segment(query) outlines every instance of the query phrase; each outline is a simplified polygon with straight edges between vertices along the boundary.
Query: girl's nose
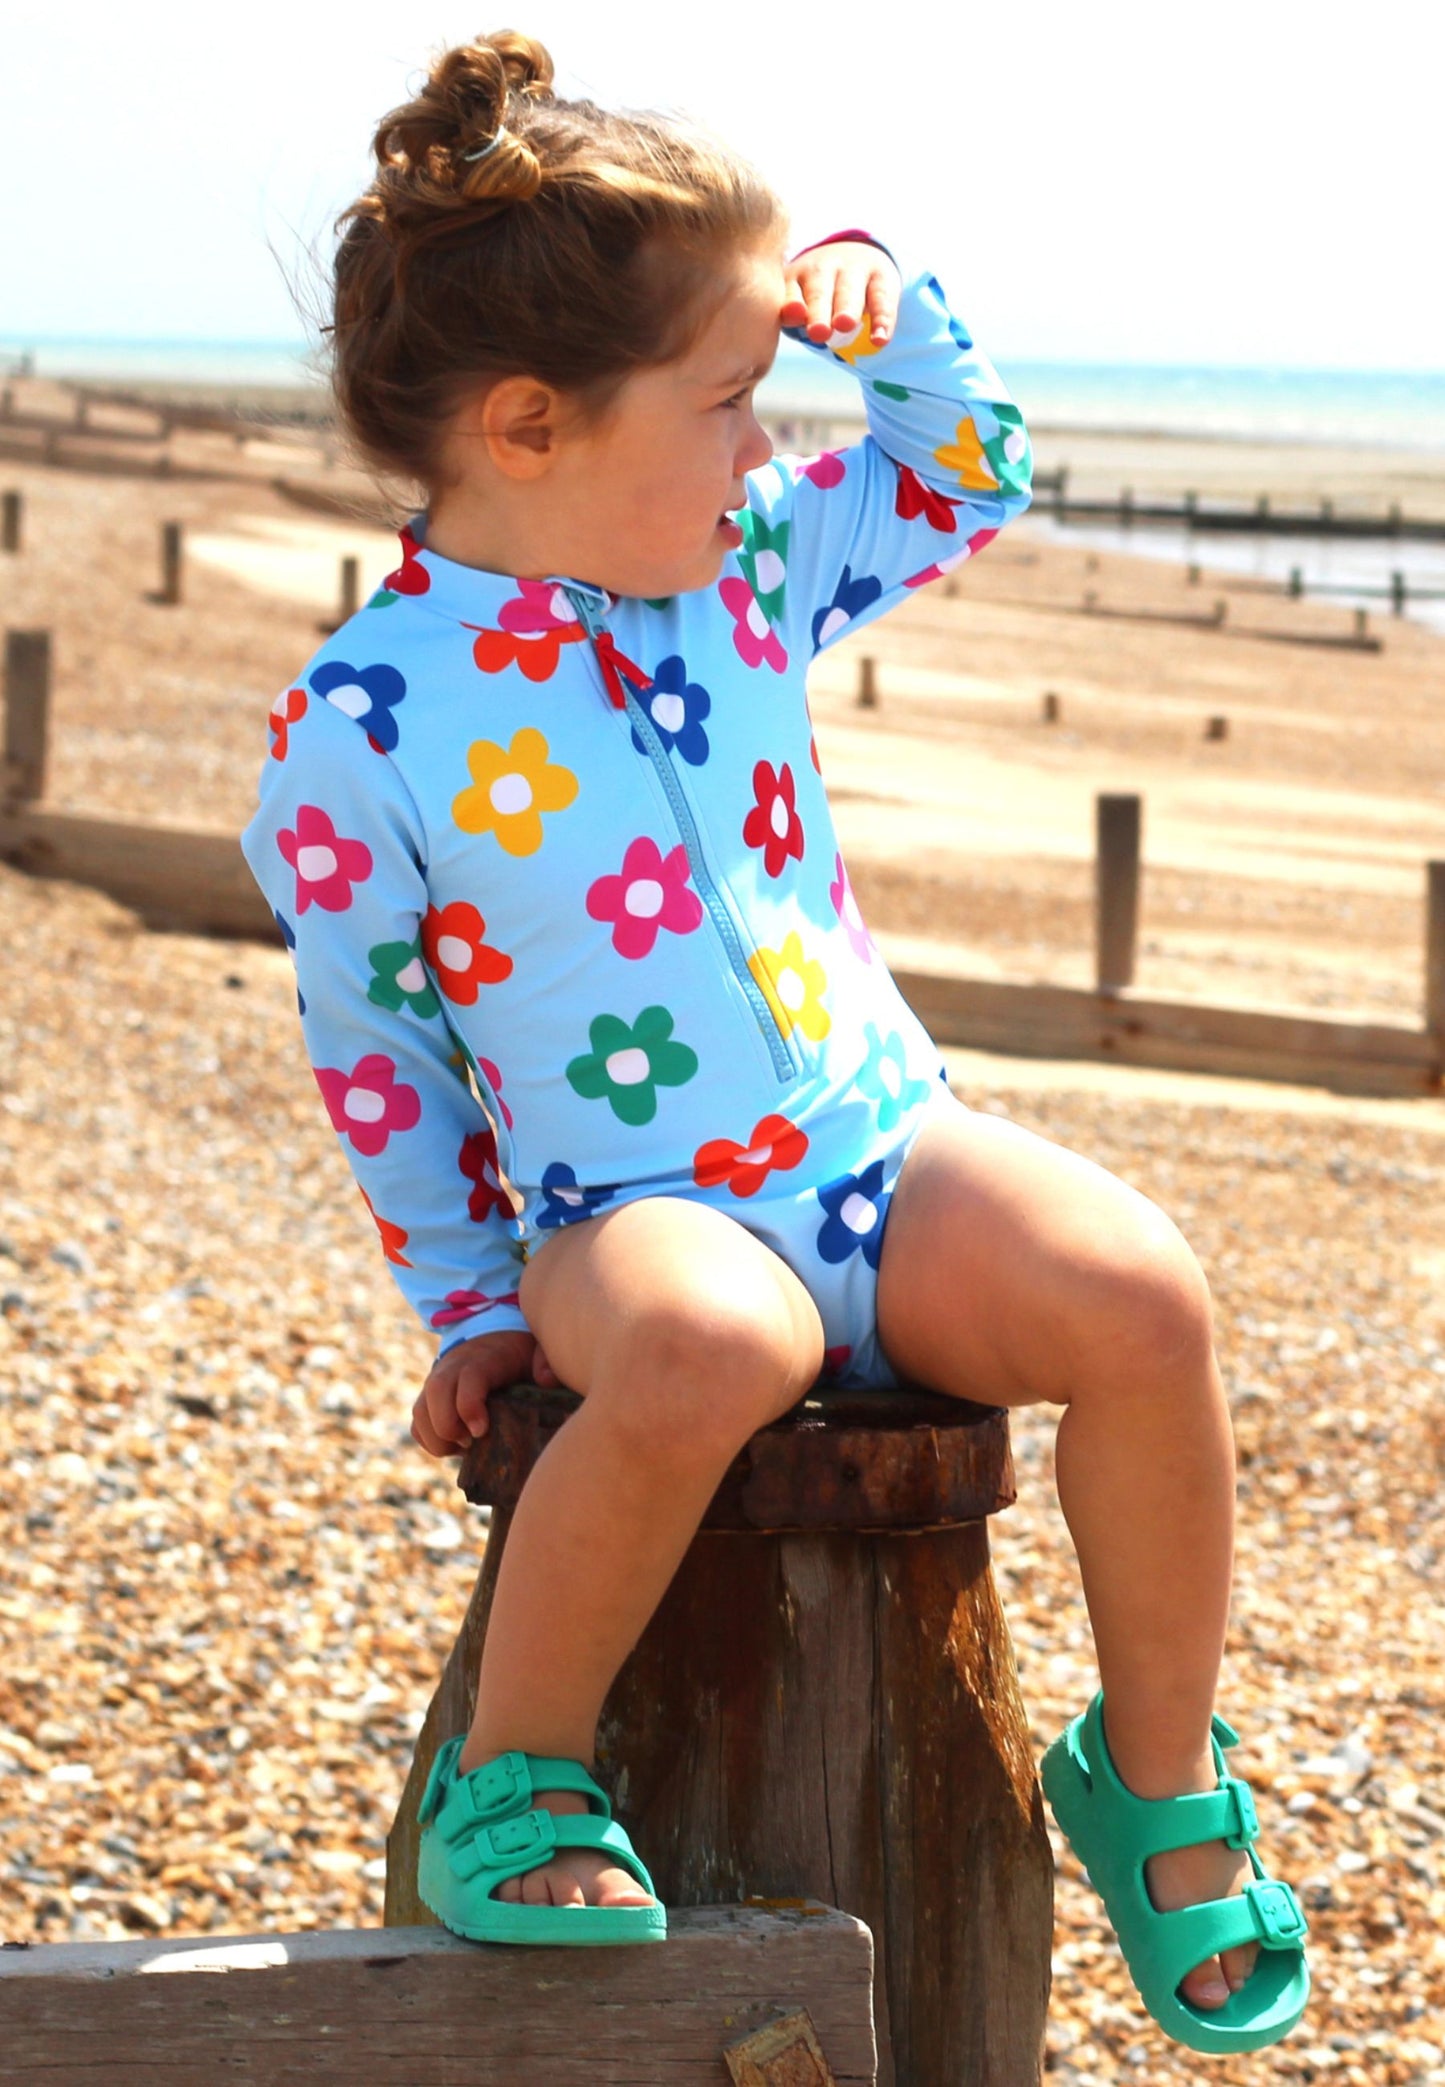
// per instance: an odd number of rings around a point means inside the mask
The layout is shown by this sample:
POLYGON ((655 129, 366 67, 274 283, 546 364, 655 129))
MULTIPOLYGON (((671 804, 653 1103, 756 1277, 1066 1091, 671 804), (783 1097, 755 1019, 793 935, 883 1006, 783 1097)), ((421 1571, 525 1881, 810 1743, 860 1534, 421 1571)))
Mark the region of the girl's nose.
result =
POLYGON ((770 460, 773 453, 773 442, 751 411, 749 421, 737 459, 739 474, 757 469, 770 460))

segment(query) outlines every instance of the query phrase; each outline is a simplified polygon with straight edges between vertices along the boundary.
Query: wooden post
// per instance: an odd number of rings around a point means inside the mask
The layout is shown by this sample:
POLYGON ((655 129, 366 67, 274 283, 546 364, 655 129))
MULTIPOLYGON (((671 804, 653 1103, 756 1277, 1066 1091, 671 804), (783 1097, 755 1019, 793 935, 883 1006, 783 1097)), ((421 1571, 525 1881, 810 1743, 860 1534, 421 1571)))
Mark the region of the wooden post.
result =
POLYGON ((1391 591, 1392 613, 1397 617, 1403 616, 1405 612, 1407 593, 1404 571, 1394 570, 1391 574, 1391 591))
POLYGON ((864 656, 859 663, 860 671, 857 707, 876 708, 878 704, 874 659, 870 656, 864 656))
POLYGON ((357 613, 359 605, 359 559, 355 556, 346 556, 341 559, 340 578, 340 598, 339 621, 344 622, 357 613))
POLYGON ((1125 488, 1121 491, 1119 506, 1119 519, 1121 526, 1127 527, 1132 525, 1133 517, 1133 493, 1131 488, 1125 488))
POLYGON ((1333 501, 1328 498, 1323 498, 1320 505, 1320 523, 1328 528, 1332 524, 1334 516, 1334 508, 1333 501))
POLYGON ((1261 522, 1268 519, 1270 506, 1268 494, 1262 494, 1258 496, 1256 507, 1256 515, 1261 522))
POLYGON ((6 633, 3 789, 0 794, 13 804, 34 802, 44 798, 48 757, 51 653, 49 630, 13 630, 6 633))
POLYGON ((1362 607, 1356 609, 1354 613, 1354 636, 1357 641, 1364 641, 1368 634, 1368 611, 1362 607))
POLYGON ((1445 1047, 1445 860, 1434 860, 1427 863, 1427 921, 1426 942, 1425 1029, 1445 1047))
POLYGON ((1096 798, 1096 982, 1099 993, 1111 993, 1132 985, 1134 976, 1140 879, 1140 843, 1143 800, 1136 794, 1113 795, 1100 793, 1096 798))
POLYGON ((1197 563, 1191 563, 1187 568, 1187 583, 1192 586, 1198 585, 1201 577, 1201 566, 1197 563))
POLYGON ((10 420, 13 410, 13 391, 7 384, 0 393, 0 419, 10 420))
POLYGON ((1192 524, 1197 512, 1197 493, 1191 489, 1185 491, 1183 497, 1183 506, 1186 519, 1192 524))
POLYGON ((0 547, 7 553, 18 553, 21 547, 22 523, 22 497, 18 489, 7 489, 3 496, 3 511, 0 515, 0 547))
POLYGON ((178 521, 169 521, 162 524, 161 554, 162 558, 162 584, 156 599, 161 605, 177 605, 182 600, 182 524, 178 521))
POLYGON ((1228 603, 1226 597, 1220 597, 1215 600, 1213 607, 1212 622, 1217 627, 1222 627, 1226 620, 1228 603))
POLYGON ((1214 715, 1207 718, 1205 736, 1208 741, 1222 741, 1228 738, 1229 727, 1227 715, 1214 715))
POLYGON ((1059 696, 1054 692, 1046 692, 1043 697, 1042 712, 1042 719, 1045 724, 1059 723, 1061 711, 1059 696))
POLYGON ((1402 523, 1402 511, 1399 503, 1391 503, 1388 512, 1388 520, 1392 535, 1399 535, 1402 523))
POLYGON ((1288 587, 1288 594, 1291 599, 1301 599, 1304 592, 1302 569, 1297 566, 1291 568, 1288 587))

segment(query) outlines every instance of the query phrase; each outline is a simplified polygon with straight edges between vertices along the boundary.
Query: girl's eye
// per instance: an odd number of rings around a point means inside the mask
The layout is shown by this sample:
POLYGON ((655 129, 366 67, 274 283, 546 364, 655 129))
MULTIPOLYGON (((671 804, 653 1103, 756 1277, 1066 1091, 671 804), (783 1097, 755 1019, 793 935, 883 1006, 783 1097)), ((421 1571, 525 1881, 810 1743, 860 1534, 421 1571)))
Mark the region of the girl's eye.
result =
POLYGON ((752 386, 746 386, 722 402, 723 406, 730 410, 736 410, 748 399, 752 386))

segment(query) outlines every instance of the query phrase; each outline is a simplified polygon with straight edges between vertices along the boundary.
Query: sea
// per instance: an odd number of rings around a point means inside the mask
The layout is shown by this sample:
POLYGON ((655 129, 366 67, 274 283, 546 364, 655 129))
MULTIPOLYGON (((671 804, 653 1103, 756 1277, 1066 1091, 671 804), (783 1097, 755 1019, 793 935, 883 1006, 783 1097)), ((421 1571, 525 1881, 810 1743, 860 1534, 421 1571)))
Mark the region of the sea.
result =
MULTIPOLYGON (((1445 475, 1445 372, 1332 371, 1042 362, 999 358, 1009 389, 1034 427, 1315 444, 1352 444, 1438 456, 1445 475)), ((1408 613, 1445 630, 1445 546, 1261 535, 1187 537, 1183 530, 1059 525, 1040 512, 1030 527, 1067 530, 1067 541, 1183 562, 1197 561, 1271 581, 1285 581, 1299 568, 1306 595, 1315 587, 1346 603, 1380 609, 1394 571, 1405 572, 1408 613)), ((17 339, 0 334, 0 376, 26 362, 36 375, 117 384, 162 382, 225 391, 321 389, 320 358, 301 341, 17 339)), ((826 424, 858 417, 858 391, 852 376, 793 341, 783 340, 773 372, 759 389, 758 404, 765 417, 826 424)))

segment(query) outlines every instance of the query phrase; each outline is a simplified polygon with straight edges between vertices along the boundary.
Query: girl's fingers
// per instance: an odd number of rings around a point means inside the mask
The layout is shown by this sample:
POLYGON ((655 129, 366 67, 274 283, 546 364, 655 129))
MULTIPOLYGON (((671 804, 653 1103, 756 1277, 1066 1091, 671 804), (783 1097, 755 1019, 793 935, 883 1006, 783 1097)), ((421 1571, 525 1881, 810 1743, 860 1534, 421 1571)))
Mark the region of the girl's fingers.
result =
POLYGON ((442 1458, 455 1452, 455 1446, 439 1437, 428 1412, 425 1391, 417 1397, 414 1405, 411 1430, 412 1437, 427 1454, 435 1458, 442 1458))
POLYGON ((897 269, 875 250, 861 250, 857 245, 839 246, 803 256, 785 272, 785 301, 779 314, 782 326, 804 329, 819 344, 837 334, 854 335, 867 315, 871 338, 879 344, 891 336, 898 308, 899 284, 897 269))
POLYGON ((863 317, 869 272, 862 264, 848 263, 838 267, 834 279, 829 317, 830 331, 848 333, 856 331, 863 317))
POLYGON ((457 1411, 457 1375, 455 1366, 433 1369, 424 1385, 419 1404, 423 1407, 433 1437, 445 1446, 432 1454, 450 1454, 470 1439, 457 1411))
POLYGON ((889 267, 875 267, 869 277, 866 296, 871 339, 880 344, 891 336, 898 309, 900 284, 896 269, 889 267))

